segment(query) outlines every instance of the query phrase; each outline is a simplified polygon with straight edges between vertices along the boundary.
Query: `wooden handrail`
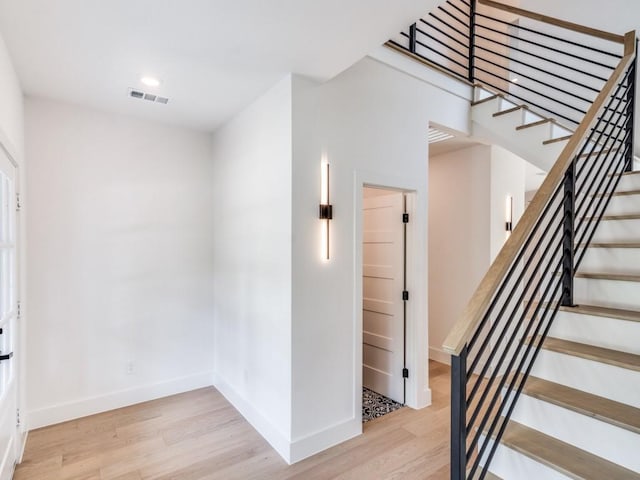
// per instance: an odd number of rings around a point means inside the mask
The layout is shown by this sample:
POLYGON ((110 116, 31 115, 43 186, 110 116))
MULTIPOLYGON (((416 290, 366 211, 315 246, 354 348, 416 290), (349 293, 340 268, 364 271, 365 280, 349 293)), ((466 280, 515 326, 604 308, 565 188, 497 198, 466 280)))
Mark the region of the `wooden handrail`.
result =
POLYGON ((526 10, 516 7, 507 5, 491 0, 478 0, 478 3, 484 5, 515 14, 524 17, 529 18, 549 24, 564 28, 570 30, 621 44, 625 42, 625 36, 620 35, 588 27, 526 10))
MULTIPOLYGON (((556 188, 563 179, 567 169, 575 157, 586 135, 600 115, 609 96, 631 64, 635 56, 635 30, 622 36, 625 49, 623 57, 585 115, 582 121, 563 150, 531 202, 477 288, 459 319, 446 338, 442 348, 447 352, 457 356, 468 341, 487 310, 490 302, 526 240, 538 221, 543 210, 556 188)), ((483 4, 491 0, 478 0, 483 4)))

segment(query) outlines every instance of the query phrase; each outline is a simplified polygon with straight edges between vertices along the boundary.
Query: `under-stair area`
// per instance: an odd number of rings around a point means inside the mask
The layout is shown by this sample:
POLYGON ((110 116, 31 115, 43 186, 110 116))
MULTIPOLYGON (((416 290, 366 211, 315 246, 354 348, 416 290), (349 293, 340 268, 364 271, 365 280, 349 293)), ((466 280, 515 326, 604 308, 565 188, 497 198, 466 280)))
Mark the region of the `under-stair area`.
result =
POLYGON ((564 479, 640 479, 640 173, 633 148, 636 77, 636 32, 623 35, 593 29, 488 0, 448 0, 389 42, 388 46, 468 84, 472 90, 471 127, 472 137, 505 148, 549 173, 442 346, 452 355, 451 404, 451 479, 555 480, 564 479))

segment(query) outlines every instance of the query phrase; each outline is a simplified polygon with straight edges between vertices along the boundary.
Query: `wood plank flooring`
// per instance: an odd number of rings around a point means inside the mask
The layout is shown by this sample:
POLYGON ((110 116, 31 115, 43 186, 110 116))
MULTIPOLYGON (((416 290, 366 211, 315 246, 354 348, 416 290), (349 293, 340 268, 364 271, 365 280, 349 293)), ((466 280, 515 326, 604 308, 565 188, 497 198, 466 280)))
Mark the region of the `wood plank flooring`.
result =
POLYGON ((279 479, 295 480, 360 479, 444 480, 449 478, 449 367, 430 361, 430 378, 433 400, 431 407, 418 411, 405 408, 366 423, 362 435, 289 467, 270 446, 214 388, 207 388, 80 419, 30 432, 23 461, 17 468, 14 480, 120 480, 279 479))

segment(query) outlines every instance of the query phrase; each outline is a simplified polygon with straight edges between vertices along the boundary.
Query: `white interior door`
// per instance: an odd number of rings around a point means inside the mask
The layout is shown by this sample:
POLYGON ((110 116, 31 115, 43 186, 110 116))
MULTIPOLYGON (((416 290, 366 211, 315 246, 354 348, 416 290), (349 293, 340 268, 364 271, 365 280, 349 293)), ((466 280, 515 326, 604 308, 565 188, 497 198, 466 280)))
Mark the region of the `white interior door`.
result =
POLYGON ((402 218, 404 210, 404 194, 399 192, 371 189, 365 189, 365 196, 363 203, 363 385, 396 401, 404 404, 404 379, 402 373, 404 366, 404 304, 402 295, 404 288, 404 228, 402 218))
POLYGON ((17 374, 14 357, 18 343, 16 338, 18 317, 17 286, 17 240, 15 170, 11 162, 2 149, 0 151, 0 332, 0 480, 11 480, 16 460, 17 444, 17 374))

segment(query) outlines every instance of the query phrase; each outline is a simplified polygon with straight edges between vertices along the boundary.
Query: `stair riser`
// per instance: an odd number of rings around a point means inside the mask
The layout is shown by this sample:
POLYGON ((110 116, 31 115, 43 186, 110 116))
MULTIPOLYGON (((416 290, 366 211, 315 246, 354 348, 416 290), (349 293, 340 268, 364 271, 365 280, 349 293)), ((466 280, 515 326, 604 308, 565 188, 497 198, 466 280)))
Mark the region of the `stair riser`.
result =
POLYGON ((542 142, 551 139, 551 128, 549 124, 545 124, 529 127, 518 131, 513 134, 517 137, 518 141, 529 145, 542 145, 542 142))
POLYGON ((571 478, 529 457, 501 444, 497 449, 490 466, 490 471, 501 478, 507 480, 524 479, 547 480, 567 480, 571 478))
POLYGON ((577 412, 525 395, 521 395, 511 418, 515 421, 603 458, 635 471, 640 471, 640 457, 637 453, 640 442, 640 435, 630 431, 577 412))
MULTIPOLYGON (((498 99, 494 99, 472 107, 472 130, 475 136, 489 140, 493 143, 501 145, 512 152, 525 158, 531 163, 546 171, 550 169, 555 162, 567 141, 558 142, 547 145, 542 145, 541 140, 551 138, 551 130, 547 124, 546 129, 547 134, 542 139, 538 133, 528 136, 526 132, 538 127, 517 131, 515 128, 525 123, 525 116, 522 110, 494 117, 493 114, 502 110, 506 110, 512 105, 498 99)), ((526 122, 532 122, 542 118, 529 112, 526 116, 526 122)))
POLYGON ((640 354, 640 322, 636 322, 610 318, 571 313, 559 311, 550 330, 549 336, 570 341, 587 344, 610 349, 623 351, 631 353, 640 354))
POLYGON ((632 242, 640 240, 640 220, 610 220, 600 222, 593 237, 593 242, 632 242))
POLYGON ((472 124, 472 129, 474 136, 486 139, 492 143, 500 145, 517 155, 525 158, 530 163, 546 171, 550 170, 567 142, 565 141, 556 142, 546 145, 534 142, 521 142, 520 132, 515 131, 515 123, 505 130, 497 126, 492 123, 493 119, 479 119, 474 110, 482 106, 482 104, 472 109, 474 120, 472 124))
POLYGON ((618 186, 618 191, 625 191, 640 190, 640 174, 633 174, 631 175, 623 175, 618 186))
POLYGON ((606 215, 617 215, 640 214, 640 195, 621 195, 619 196, 613 196, 606 210, 606 215))
POLYGON ((615 273, 638 274, 640 271, 640 248, 588 248, 578 270, 586 272, 600 272, 615 273))
POLYGON ((623 403, 640 408, 640 391, 637 387, 640 383, 640 372, 560 353, 545 350, 541 350, 531 373, 534 376, 623 403))
POLYGON ((620 281, 586 278, 576 278, 574 282, 574 302, 578 304, 598 305, 608 307, 630 310, 640 310, 640 282, 620 281))

